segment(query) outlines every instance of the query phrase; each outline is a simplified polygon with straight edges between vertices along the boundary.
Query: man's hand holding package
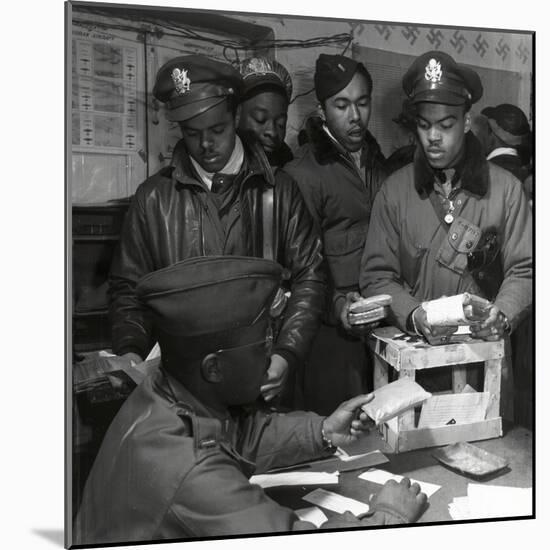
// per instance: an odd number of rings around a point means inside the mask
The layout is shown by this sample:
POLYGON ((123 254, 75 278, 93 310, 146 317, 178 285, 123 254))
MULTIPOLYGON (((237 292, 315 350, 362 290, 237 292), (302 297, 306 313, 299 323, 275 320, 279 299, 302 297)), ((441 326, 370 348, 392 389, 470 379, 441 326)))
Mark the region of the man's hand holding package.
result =
POLYGON ((371 401, 375 396, 371 394, 360 395, 342 403, 334 412, 323 421, 323 430, 326 438, 330 440, 334 446, 343 446, 357 440, 359 436, 368 431, 372 424, 366 413, 361 410, 361 407, 371 401))
POLYGON ((362 299, 362 296, 357 292, 348 292, 345 298, 345 302, 340 313, 340 321, 344 329, 351 334, 358 337, 366 337, 369 333, 380 325, 379 321, 357 325, 350 325, 349 318, 350 308, 352 304, 362 299))
POLYGON ((450 337, 458 328, 458 326, 440 326, 429 324, 427 317, 427 313, 423 307, 421 305, 412 313, 413 325, 418 332, 425 337, 428 342, 433 345, 442 344, 447 343, 450 337))
POLYGON ((495 341, 503 338, 509 327, 507 319, 504 313, 496 306, 492 305, 489 311, 488 317, 482 322, 472 324, 470 328, 473 338, 483 339, 489 341, 495 341))

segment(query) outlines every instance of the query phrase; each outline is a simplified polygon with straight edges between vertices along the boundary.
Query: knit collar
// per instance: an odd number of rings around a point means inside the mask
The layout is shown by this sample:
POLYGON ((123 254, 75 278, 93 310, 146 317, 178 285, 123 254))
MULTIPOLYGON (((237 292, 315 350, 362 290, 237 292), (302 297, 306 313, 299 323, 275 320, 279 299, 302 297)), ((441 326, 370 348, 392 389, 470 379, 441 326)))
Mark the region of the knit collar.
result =
MULTIPOLYGON (((488 189, 489 179, 489 166, 483 154, 481 145, 472 132, 468 132, 465 137, 464 148, 463 153, 458 162, 454 167, 455 173, 452 180, 453 184, 457 183, 460 179, 460 184, 463 189, 481 197, 485 195, 488 189)), ((415 187, 420 196, 427 197, 432 190, 436 177, 440 182, 442 179, 442 171, 434 170, 429 163, 422 148, 417 146, 414 157, 414 181, 415 187)))

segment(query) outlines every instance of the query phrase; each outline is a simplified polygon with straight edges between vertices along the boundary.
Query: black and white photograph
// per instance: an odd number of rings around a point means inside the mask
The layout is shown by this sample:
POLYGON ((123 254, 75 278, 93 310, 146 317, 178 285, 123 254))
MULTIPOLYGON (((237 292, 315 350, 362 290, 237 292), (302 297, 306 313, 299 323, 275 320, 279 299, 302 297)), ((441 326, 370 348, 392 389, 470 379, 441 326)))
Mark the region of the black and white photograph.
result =
MULTIPOLYGON (((471 3, 431 7, 336 6, 155 0, 112 2, 52 1, 56 30, 43 21, 57 47, 51 68, 43 73, 39 35, 20 32, 34 46, 11 63, 25 67, 11 89, 32 88, 32 98, 15 102, 38 127, 35 145, 19 140, 21 172, 39 176, 26 192, 56 228, 29 214, 10 225, 12 235, 26 218, 34 240, 26 252, 32 265, 12 275, 25 288, 25 307, 18 299, 11 325, 25 337, 24 348, 10 340, 27 384, 9 382, 19 410, 31 411, 30 429, 14 426, 18 437, 27 432, 32 451, 8 447, 13 462, 34 463, 12 506, 25 512, 28 499, 42 521, 28 517, 24 531, 33 534, 31 547, 72 548, 160 546, 189 549, 355 545, 463 548, 468 545, 511 547, 540 525, 546 465, 539 455, 546 432, 538 406, 544 401, 544 303, 539 292, 545 276, 535 277, 535 238, 544 241, 544 190, 536 144, 544 132, 540 21, 474 12, 471 3), (50 78, 58 84, 55 99, 43 98, 40 109, 62 107, 57 134, 40 117, 38 97, 50 78), (60 290, 54 310, 34 299, 60 290), (56 447, 55 465, 41 461, 56 447), (52 190, 47 202, 40 201, 46 184, 52 190), (65 172, 45 176, 54 163, 65 172), (44 147, 50 162, 35 160, 44 147), (51 495, 32 499, 30 491, 51 495)), ((5 417, 18 424, 12 407, 5 417)))
POLYGON ((67 2, 66 58, 70 258, 69 387, 66 543, 74 547, 189 540, 509 518, 533 518, 533 452, 534 330, 533 326, 534 90, 534 32, 528 31, 204 10, 67 2))

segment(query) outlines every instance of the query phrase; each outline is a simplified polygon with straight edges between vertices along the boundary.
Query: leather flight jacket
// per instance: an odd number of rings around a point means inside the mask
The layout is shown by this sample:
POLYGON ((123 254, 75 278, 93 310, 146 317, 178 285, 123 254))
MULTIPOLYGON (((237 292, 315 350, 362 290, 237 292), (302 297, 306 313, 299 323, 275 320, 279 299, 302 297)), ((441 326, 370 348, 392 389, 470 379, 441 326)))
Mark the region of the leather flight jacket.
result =
POLYGON ((181 140, 176 147, 172 166, 165 167, 139 186, 129 208, 118 249, 114 256, 109 282, 113 352, 119 355, 134 351, 144 358, 155 341, 150 315, 136 295, 135 288, 138 280, 146 274, 191 257, 213 255, 235 255, 263 257, 262 224, 262 194, 268 185, 273 187, 273 241, 274 259, 288 271, 291 296, 286 307, 284 322, 273 350, 291 363, 303 360, 309 352, 310 345, 318 329, 325 301, 326 270, 321 251, 321 242, 297 185, 289 175, 282 171, 272 172, 261 145, 243 140, 245 159, 238 178, 239 186, 230 220, 223 225, 211 194, 195 173, 181 140))

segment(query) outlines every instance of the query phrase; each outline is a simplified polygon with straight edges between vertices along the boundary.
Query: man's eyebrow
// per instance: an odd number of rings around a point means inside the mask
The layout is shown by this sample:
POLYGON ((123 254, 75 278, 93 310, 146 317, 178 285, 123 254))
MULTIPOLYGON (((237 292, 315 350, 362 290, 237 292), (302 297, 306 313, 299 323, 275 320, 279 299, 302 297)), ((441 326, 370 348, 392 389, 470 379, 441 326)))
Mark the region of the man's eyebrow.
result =
MULTIPOLYGON (((334 98, 333 102, 342 101, 350 102, 353 101, 349 98, 342 96, 338 96, 334 98)), ((363 94, 358 98, 354 101, 359 101, 365 99, 370 99, 372 95, 368 94, 363 94)))
POLYGON ((222 122, 217 122, 206 128, 198 128, 194 127, 191 125, 187 125, 183 124, 183 128, 188 131, 195 131, 199 132, 203 130, 213 129, 214 128, 224 126, 226 125, 226 122, 220 121, 222 122))
POLYGON ((452 114, 435 121, 431 121, 419 114, 417 116, 418 119, 422 119, 422 120, 431 124, 436 124, 441 123, 450 119, 458 120, 456 116, 452 114))

